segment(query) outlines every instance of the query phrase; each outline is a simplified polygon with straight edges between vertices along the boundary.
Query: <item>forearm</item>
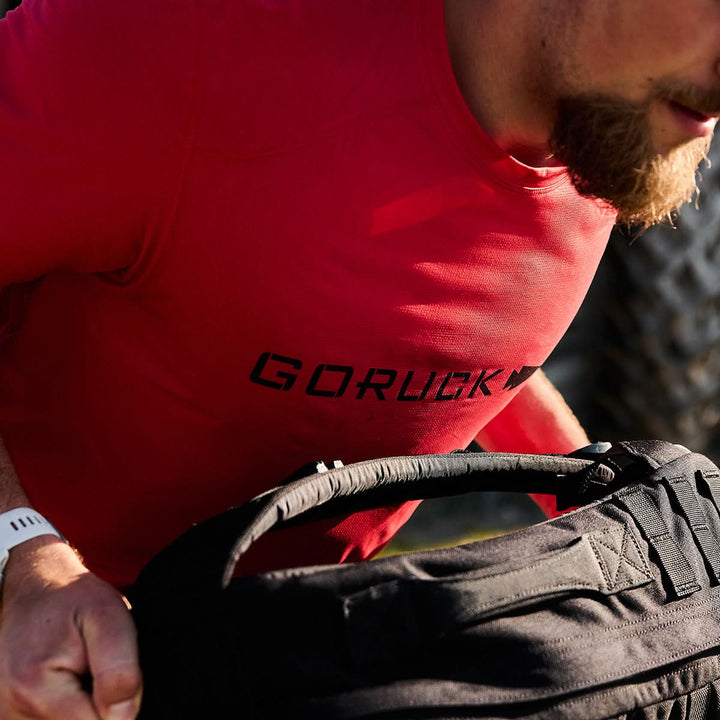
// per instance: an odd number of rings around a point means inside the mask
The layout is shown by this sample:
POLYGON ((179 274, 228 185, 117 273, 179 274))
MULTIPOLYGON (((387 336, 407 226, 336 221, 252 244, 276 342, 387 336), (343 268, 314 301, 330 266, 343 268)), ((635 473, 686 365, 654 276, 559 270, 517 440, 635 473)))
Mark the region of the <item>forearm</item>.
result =
MULTIPOLYGON (((12 720, 30 717, 46 720, 64 720, 68 718, 112 718, 116 720, 134 720, 139 708, 142 686, 134 626, 124 600, 118 591, 90 573, 72 548, 55 535, 41 535, 12 547, 3 573, 0 617, 0 719, 12 720), (92 692, 84 692, 80 678, 92 674, 92 692)), ((30 505, 4 445, 0 439, 0 512, 30 505)))
MULTIPOLYGON (((484 427, 475 439, 485 450, 497 452, 536 453, 567 453, 589 444, 590 440, 577 419, 560 394, 542 372, 538 371, 530 379, 519 393, 500 414, 484 427)), ((555 496, 532 494, 533 498, 547 516, 558 515, 555 496)))
MULTIPOLYGON (((57 560, 57 567, 60 572, 66 572, 68 566, 76 573, 84 570, 76 553, 55 535, 43 535, 25 542, 10 550, 8 562, 3 574, 3 587, 10 586, 13 590, 34 574, 37 569, 36 557, 39 552, 49 552, 41 549, 51 545, 57 546, 52 552, 57 560)), ((19 479, 2 438, 0 436, 0 513, 19 507, 32 507, 19 479)))
MULTIPOLYGON (((9 559, 3 574, 3 586, 9 583, 12 587, 21 577, 32 572, 35 552, 44 546, 53 544, 61 546, 60 553, 68 556, 67 549, 57 537, 50 535, 43 535, 20 545, 10 551, 9 559)), ((31 507, 30 502, 21 484, 3 441, 0 436, 0 513, 19 507, 31 507)))
POLYGON ((524 453, 564 453, 571 452, 590 443, 587 435, 572 411, 559 393, 541 370, 532 376, 514 399, 490 422, 478 434, 476 440, 485 450, 524 453))
POLYGON ((0 439, 0 512, 4 512, 10 509, 18 507, 30 507, 30 502, 23 489, 14 467, 1 436, 0 439))

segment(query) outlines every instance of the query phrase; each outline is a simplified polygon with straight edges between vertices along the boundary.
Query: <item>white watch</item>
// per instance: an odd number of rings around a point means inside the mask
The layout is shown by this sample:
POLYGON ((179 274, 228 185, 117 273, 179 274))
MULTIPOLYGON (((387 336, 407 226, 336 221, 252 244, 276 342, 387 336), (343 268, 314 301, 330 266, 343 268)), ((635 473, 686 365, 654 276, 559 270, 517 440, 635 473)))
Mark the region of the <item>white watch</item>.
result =
POLYGON ((9 556, 9 551, 16 546, 24 542, 43 535, 53 535, 66 542, 65 538, 48 520, 31 508, 17 508, 0 514, 0 584, 9 556))

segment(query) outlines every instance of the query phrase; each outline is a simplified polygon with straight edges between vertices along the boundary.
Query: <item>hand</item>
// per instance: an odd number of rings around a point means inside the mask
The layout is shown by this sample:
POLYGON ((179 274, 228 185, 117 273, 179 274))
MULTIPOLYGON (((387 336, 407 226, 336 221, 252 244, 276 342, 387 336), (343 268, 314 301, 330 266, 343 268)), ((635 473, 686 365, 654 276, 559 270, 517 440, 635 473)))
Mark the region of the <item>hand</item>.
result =
POLYGON ((134 625, 123 598, 115 589, 89 572, 72 549, 56 539, 44 536, 20 545, 11 551, 3 585, 2 614, 0 625, 0 719, 10 720, 135 720, 140 704, 141 684, 134 625), (91 694, 82 688, 80 678, 89 673, 93 678, 91 694))

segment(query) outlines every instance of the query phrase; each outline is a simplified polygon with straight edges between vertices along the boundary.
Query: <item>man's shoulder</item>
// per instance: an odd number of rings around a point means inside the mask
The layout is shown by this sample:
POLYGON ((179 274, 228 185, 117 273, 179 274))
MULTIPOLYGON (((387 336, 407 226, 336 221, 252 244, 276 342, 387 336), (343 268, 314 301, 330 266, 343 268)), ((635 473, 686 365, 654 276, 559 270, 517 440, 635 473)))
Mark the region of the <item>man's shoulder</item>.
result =
POLYGON ((165 2, 130 0, 119 2, 112 0, 24 0, 17 10, 7 16, 3 22, 18 40, 17 47, 20 52, 30 50, 37 55, 44 46, 48 53, 62 49, 66 56, 82 56, 87 72, 91 72, 93 65, 111 59, 118 65, 133 65, 137 56, 146 61, 151 58, 145 53, 146 46, 159 48, 172 41, 179 31, 186 43, 189 30, 197 19, 196 0, 172 0, 165 2), (94 62, 87 63, 89 52, 94 53, 94 62), (152 44, 142 38, 153 38, 152 44))
MULTIPOLYGON (((69 141, 74 135, 73 128, 88 141, 84 118, 95 116, 95 123, 121 132, 129 120, 133 127, 139 125, 142 118, 128 118, 129 108, 144 107, 143 125, 149 119, 170 118, 188 103, 191 76, 197 54, 194 25, 196 18, 195 0, 169 0, 165 3, 139 0, 24 0, 20 7, 0 22, 0 52, 3 68, 0 72, 5 98, 25 105, 24 116, 40 115, 69 141)), ((100 134, 105 138, 123 136, 109 132, 100 134)))

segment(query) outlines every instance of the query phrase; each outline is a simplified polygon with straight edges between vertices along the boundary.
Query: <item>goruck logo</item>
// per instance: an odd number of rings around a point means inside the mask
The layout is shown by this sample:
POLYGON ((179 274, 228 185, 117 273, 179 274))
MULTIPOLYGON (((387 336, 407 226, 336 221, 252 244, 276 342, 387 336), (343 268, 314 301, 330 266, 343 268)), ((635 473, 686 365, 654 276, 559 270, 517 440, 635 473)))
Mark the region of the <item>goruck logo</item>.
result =
POLYGON ((438 371, 403 369, 383 367, 360 368, 330 363, 308 364, 299 359, 271 352, 262 352, 250 374, 251 382, 281 392, 302 392, 309 396, 332 398, 351 396, 358 400, 369 399, 404 402, 469 400, 495 395, 501 392, 516 389, 537 370, 538 366, 526 366, 519 369, 482 369, 474 371, 438 371))

